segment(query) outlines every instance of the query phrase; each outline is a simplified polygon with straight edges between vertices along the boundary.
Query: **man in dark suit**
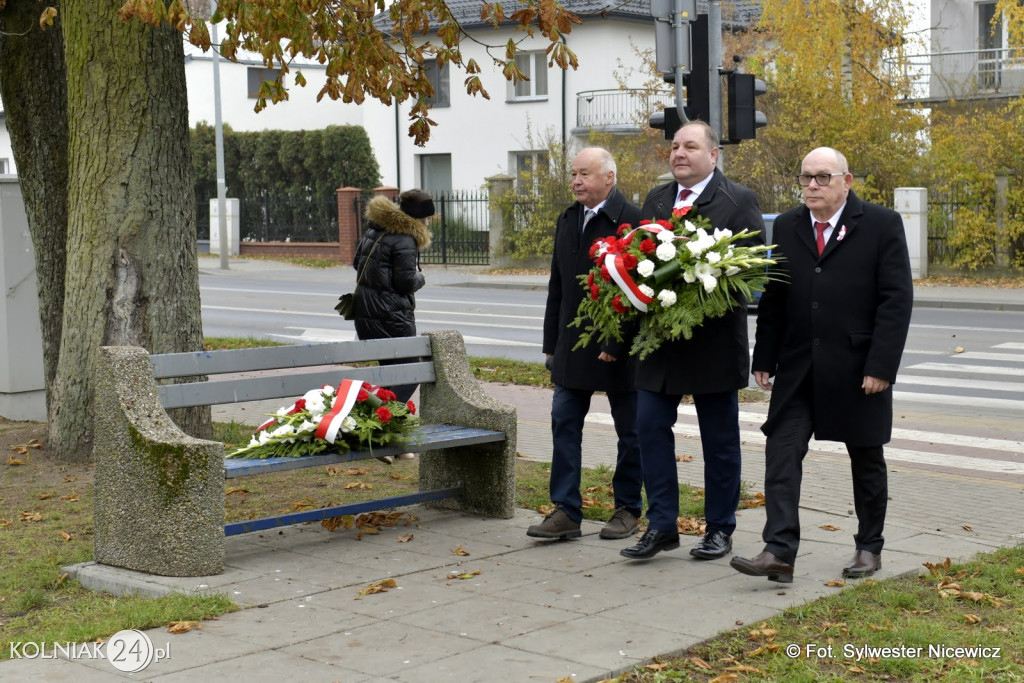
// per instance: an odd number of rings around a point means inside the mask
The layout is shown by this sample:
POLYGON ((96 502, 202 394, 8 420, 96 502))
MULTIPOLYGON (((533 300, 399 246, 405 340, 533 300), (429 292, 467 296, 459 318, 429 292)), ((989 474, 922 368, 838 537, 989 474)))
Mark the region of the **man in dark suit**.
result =
POLYGON ((858 528, 853 559, 841 572, 847 578, 865 578, 880 569, 887 498, 887 473, 882 446, 892 438, 892 390, 909 329, 913 296, 910 262, 901 216, 893 210, 863 201, 851 191, 852 178, 845 156, 832 148, 813 149, 804 159, 800 176, 804 205, 781 214, 774 223, 773 241, 781 258, 777 277, 769 283, 759 304, 753 366, 757 385, 772 392, 768 415, 761 430, 767 435, 766 448, 764 551, 752 558, 733 557, 730 565, 742 573, 791 583, 800 536, 798 511, 803 462, 812 433, 816 439, 844 442, 850 458, 858 528))
POLYGON ((606 392, 618 440, 617 462, 612 482, 616 509, 599 534, 602 539, 621 539, 636 533, 642 508, 641 487, 641 467, 636 428, 636 392, 634 386, 635 362, 627 356, 628 342, 610 342, 598 348, 596 344, 573 351, 583 329, 569 327, 586 292, 577 278, 592 268, 589 250, 595 239, 615 235, 621 223, 638 224, 641 212, 616 189, 616 166, 609 151, 599 148, 586 148, 577 154, 571 167, 572 190, 577 200, 560 215, 557 224, 543 328, 542 349, 555 386, 551 411, 553 451, 549 490, 555 509, 540 523, 529 527, 526 535, 537 538, 560 539, 579 537, 582 518, 581 478, 583 425, 594 391, 606 392))
MULTIPOLYGON (((648 502, 648 529, 637 544, 620 552, 631 559, 649 559, 660 551, 679 548, 677 525, 679 493, 673 427, 682 395, 692 394, 697 413, 704 459, 706 533, 689 554, 699 559, 718 559, 731 551, 740 491, 741 464, 738 389, 747 387, 750 361, 745 301, 722 317, 707 320, 693 331, 692 339, 666 343, 638 363, 638 428, 644 480, 648 502)), ((675 207, 691 206, 697 215, 708 218, 713 228, 760 231, 763 223, 756 195, 751 190, 726 178, 716 167, 718 156, 718 134, 702 120, 684 124, 674 135, 669 160, 674 181, 650 191, 642 210, 643 219, 668 219, 675 207)), ((764 244, 760 233, 744 245, 764 244)))

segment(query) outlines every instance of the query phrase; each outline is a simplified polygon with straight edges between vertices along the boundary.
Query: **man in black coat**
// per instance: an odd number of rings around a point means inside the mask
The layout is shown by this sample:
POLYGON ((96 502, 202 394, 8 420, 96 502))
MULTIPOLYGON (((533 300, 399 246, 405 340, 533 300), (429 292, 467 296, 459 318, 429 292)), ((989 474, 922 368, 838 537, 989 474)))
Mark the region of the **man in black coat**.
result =
MULTIPOLYGON (((631 559, 651 559, 658 551, 679 548, 677 526, 679 493, 673 427, 682 395, 692 394, 697 413, 704 459, 706 533, 689 554, 699 559, 718 559, 731 551, 740 491, 741 464, 738 389, 748 386, 749 348, 745 302, 741 302, 724 316, 707 320, 693 331, 692 339, 666 343, 637 364, 638 426, 644 481, 648 502, 648 530, 636 545, 620 552, 631 559)), ((650 191, 642 210, 642 219, 668 219, 675 207, 693 206, 692 211, 708 219, 713 228, 759 231, 764 227, 756 195, 751 190, 726 178, 716 167, 718 156, 718 134, 702 120, 684 124, 674 136, 669 162, 675 180, 650 191)), ((742 244, 749 246, 764 243, 760 233, 742 244)))
POLYGON ((776 279, 770 281, 759 304, 753 364, 757 385, 772 392, 768 415, 761 430, 767 435, 766 448, 764 551, 753 558, 734 557, 730 564, 741 573, 791 583, 800 536, 798 511, 803 461, 812 433, 816 439, 844 442, 850 458, 858 528, 853 559, 841 572, 848 578, 865 578, 880 569, 887 498, 887 475, 882 446, 890 440, 892 425, 892 391, 909 328, 913 299, 912 275, 901 216, 890 209, 861 200, 850 190, 852 179, 845 156, 832 148, 813 149, 804 159, 799 177, 805 205, 781 214, 774 223, 773 241, 781 258, 776 279))
POLYGON ((636 428, 636 392, 634 386, 634 362, 627 356, 628 342, 595 344, 573 351, 583 328, 569 327, 586 292, 578 279, 594 266, 588 251, 595 240, 616 234, 622 223, 637 224, 641 212, 615 188, 616 166, 609 151, 599 148, 586 148, 578 153, 572 163, 572 190, 577 200, 560 215, 557 224, 543 328, 542 349, 555 386, 551 410, 553 451, 549 490, 555 509, 540 523, 529 527, 526 535, 537 538, 560 539, 579 537, 582 518, 581 476, 583 427, 594 391, 603 391, 607 395, 618 439, 617 461, 613 479, 615 511, 600 533, 600 538, 621 539, 636 533, 642 508, 642 478, 636 428))

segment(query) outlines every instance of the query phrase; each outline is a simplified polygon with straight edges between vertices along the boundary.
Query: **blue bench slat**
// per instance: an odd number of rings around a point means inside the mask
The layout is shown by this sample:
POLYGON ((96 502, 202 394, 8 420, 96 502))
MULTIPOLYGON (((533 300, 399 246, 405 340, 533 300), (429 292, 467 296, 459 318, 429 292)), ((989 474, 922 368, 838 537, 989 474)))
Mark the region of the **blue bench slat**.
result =
POLYGON ((386 359, 428 357, 432 355, 430 341, 426 336, 372 340, 338 342, 212 351, 172 353, 151 355, 155 379, 161 379, 273 369, 306 367, 386 359))
POLYGON ((292 399, 282 399, 282 406, 286 406, 310 390, 327 384, 336 385, 343 379, 357 379, 381 386, 395 386, 403 384, 417 384, 435 381, 434 365, 430 362, 417 362, 408 364, 374 367, 321 369, 309 372, 234 378, 227 380, 161 385, 158 389, 160 400, 165 409, 170 409, 195 406, 229 404, 284 397, 292 399))
POLYGON ((458 426, 435 424, 421 424, 408 444, 376 447, 371 451, 365 450, 342 453, 330 453, 311 456, 256 459, 225 458, 225 478, 229 479, 260 474, 349 462, 412 451, 419 452, 430 450, 432 445, 440 445, 446 448, 484 443, 499 442, 505 439, 505 432, 458 426))
POLYGON ((312 510, 241 522, 226 524, 224 530, 226 536, 282 527, 294 524, 309 522, 347 515, 352 515, 384 509, 439 500, 461 495, 463 491, 462 485, 447 488, 428 490, 381 499, 312 510))

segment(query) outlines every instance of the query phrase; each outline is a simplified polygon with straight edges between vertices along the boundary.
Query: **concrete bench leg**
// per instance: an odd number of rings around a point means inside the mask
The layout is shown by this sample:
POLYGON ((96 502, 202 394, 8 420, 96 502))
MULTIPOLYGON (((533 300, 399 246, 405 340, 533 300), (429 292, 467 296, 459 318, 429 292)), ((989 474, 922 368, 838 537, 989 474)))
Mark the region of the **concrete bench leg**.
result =
POLYGON ((423 453, 420 462, 420 486, 425 489, 452 486, 463 481, 466 491, 462 500, 448 499, 430 503, 431 507, 453 509, 500 518, 512 518, 515 506, 515 465, 517 418, 515 407, 501 402, 485 393, 469 368, 462 336, 454 329, 425 333, 431 340, 436 379, 435 384, 425 384, 420 387, 421 402, 420 413, 425 421, 461 425, 506 432, 505 443, 484 444, 423 453))
POLYGON ((136 347, 104 347, 100 349, 96 372, 94 465, 95 527, 94 558, 99 563, 165 576, 201 576, 223 572, 225 539, 223 530, 225 505, 223 444, 188 437, 170 420, 160 403, 147 351, 136 347))

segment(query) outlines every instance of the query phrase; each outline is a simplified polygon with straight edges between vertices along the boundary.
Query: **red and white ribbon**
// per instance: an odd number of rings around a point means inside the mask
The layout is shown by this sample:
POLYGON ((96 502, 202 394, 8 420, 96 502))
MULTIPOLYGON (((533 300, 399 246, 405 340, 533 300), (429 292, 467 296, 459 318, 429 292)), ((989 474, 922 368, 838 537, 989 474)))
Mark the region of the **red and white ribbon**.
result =
POLYGON ((363 382, 345 379, 339 384, 330 411, 323 415, 318 424, 315 433, 316 438, 325 439, 330 443, 334 443, 340 430, 343 421, 350 413, 356 401, 359 392, 363 386, 363 382))
POLYGON ((624 265, 623 254, 610 254, 605 257, 604 264, 612 278, 630 301, 634 307, 643 312, 647 312, 647 305, 653 302, 653 298, 644 294, 632 278, 624 265))

